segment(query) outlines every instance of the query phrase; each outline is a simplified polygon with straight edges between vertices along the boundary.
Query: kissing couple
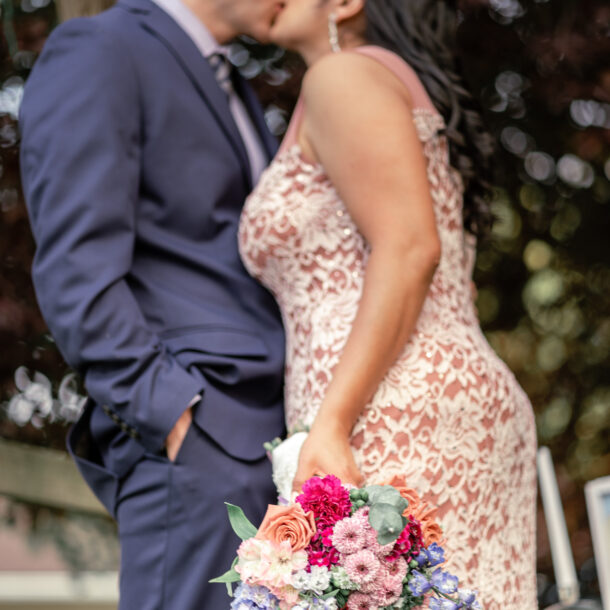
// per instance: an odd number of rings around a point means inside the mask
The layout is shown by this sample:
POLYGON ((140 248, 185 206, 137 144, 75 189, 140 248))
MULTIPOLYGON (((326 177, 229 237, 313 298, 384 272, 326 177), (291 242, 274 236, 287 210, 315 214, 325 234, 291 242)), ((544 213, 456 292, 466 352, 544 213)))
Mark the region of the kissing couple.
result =
POLYGON ((496 357, 480 330, 470 288, 476 239, 490 228, 490 137, 458 70, 453 37, 456 21, 454 2, 433 0, 121 0, 99 16, 68 21, 52 33, 27 82, 20 115, 22 183, 37 244, 32 276, 42 312, 65 360, 82 374, 89 397, 84 413, 69 433, 68 445, 85 479, 117 522, 121 547, 120 610, 219 610, 230 605, 224 588, 207 582, 228 568, 237 545, 222 502, 237 504, 257 523, 276 497, 263 442, 305 426, 310 430, 301 451, 294 488, 313 475, 333 474, 349 484, 384 482, 398 474, 437 508, 447 537, 448 566, 466 586, 475 584, 486 610, 536 609, 535 555, 536 439, 532 406, 507 367, 496 357), (300 53, 308 67, 290 125, 278 151, 251 89, 227 59, 227 44, 241 33, 300 53))

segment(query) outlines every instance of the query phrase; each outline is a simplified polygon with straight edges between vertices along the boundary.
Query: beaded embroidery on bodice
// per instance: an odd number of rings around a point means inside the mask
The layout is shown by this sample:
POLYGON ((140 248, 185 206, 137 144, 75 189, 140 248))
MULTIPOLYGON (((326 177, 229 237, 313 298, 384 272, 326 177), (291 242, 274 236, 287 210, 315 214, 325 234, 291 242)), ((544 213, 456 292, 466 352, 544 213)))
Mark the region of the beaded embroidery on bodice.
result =
MULTIPOLYGON (((381 482, 396 474, 405 475, 410 484, 438 508, 448 541, 449 568, 465 582, 481 591, 479 598, 486 610, 529 610, 536 608, 534 527, 536 483, 535 464, 535 429, 531 405, 509 370, 493 352, 481 332, 472 299, 470 281, 475 252, 474 240, 465 236, 462 219, 462 180, 449 163, 447 139, 440 133, 445 126, 441 116, 428 108, 415 108, 412 114, 428 165, 428 175, 442 251, 441 259, 411 338, 365 408, 353 431, 352 444, 359 468, 369 482, 381 482)), ((245 204, 239 231, 240 252, 248 271, 272 291, 281 309, 287 337, 285 396, 288 430, 312 423, 350 331, 362 292, 369 248, 320 164, 306 162, 297 143, 280 151, 245 204)))

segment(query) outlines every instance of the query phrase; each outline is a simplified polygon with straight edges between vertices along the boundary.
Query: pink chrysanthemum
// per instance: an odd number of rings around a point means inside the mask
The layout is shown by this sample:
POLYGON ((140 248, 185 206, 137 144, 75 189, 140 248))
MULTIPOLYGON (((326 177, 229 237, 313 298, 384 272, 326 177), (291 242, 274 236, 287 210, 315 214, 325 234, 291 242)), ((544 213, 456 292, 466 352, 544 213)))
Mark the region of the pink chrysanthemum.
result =
POLYGON ((344 558, 343 565, 350 579, 356 584, 361 585, 375 581, 381 570, 381 565, 379 561, 370 550, 364 549, 344 558))
POLYGON ((384 580, 380 586, 380 590, 375 596, 375 600, 379 607, 385 607, 394 604, 399 598, 403 589, 402 584, 398 584, 394 582, 384 580))
POLYGON ((403 589, 403 583, 389 576, 386 568, 382 567, 379 574, 376 579, 361 586, 359 591, 369 597, 377 605, 374 607, 384 607, 389 606, 398 600, 403 589))
POLYGON ((365 506, 355 511, 351 518, 356 522, 360 524, 364 527, 370 527, 368 520, 369 510, 369 506, 365 506))
POLYGON ((355 592, 350 595, 347 602, 346 610, 377 610, 378 606, 375 600, 371 597, 363 593, 359 592, 355 592))
POLYGON ((375 600, 381 595, 383 591, 381 577, 381 569, 380 572, 376 578, 359 586, 359 592, 367 595, 371 599, 375 600))
POLYGON ((394 583, 398 586, 402 587, 403 581, 407 573, 408 569, 407 561, 402 557, 399 557, 395 560, 390 562, 388 561, 382 561, 382 571, 383 581, 385 584, 394 583))
POLYGON ((332 475, 328 475, 322 478, 314 476, 304 483, 301 494, 295 500, 300 503, 305 511, 313 511, 318 527, 331 526, 349 515, 351 510, 351 503, 348 490, 343 486, 338 478, 332 475))
POLYGON ((334 528, 332 538, 332 543, 339 552, 344 555, 353 554, 367 546, 367 530, 365 530, 359 520, 353 517, 339 521, 334 528))
POLYGON ((378 535, 377 531, 369 525, 365 531, 366 535, 366 545, 379 559, 384 558, 388 555, 394 550, 395 542, 392 542, 385 545, 380 545, 377 539, 378 535))

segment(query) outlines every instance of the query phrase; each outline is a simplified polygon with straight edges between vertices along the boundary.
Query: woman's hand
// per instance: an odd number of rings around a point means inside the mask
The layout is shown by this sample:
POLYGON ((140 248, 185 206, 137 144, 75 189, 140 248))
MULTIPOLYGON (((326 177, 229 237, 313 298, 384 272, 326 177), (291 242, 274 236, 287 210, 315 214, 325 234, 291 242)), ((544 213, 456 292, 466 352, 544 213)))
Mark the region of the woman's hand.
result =
POLYGON ((293 485, 293 491, 300 492, 303 483, 313 476, 324 476, 330 474, 337 476, 344 484, 349 484, 360 487, 364 480, 356 465, 349 441, 349 435, 330 426, 321 425, 321 422, 316 422, 303 445, 299 457, 299 462, 293 485))

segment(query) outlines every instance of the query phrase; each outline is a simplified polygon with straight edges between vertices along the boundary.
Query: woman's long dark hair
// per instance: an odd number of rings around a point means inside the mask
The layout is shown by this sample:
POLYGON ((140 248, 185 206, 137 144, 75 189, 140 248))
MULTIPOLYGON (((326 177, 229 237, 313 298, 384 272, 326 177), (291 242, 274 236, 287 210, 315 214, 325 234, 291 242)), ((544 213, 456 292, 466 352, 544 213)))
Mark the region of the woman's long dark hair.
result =
POLYGON ((446 121, 451 164, 460 172, 464 182, 464 227, 476 235, 485 235, 491 226, 492 218, 489 201, 491 190, 491 163, 494 150, 494 140, 484 126, 479 106, 467 89, 459 72, 454 42, 457 15, 450 0, 365 0, 365 13, 367 24, 366 38, 368 42, 383 47, 400 55, 416 72, 426 89, 434 105, 446 121))

